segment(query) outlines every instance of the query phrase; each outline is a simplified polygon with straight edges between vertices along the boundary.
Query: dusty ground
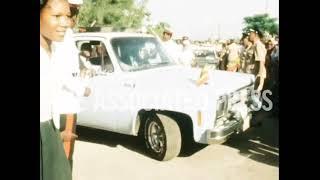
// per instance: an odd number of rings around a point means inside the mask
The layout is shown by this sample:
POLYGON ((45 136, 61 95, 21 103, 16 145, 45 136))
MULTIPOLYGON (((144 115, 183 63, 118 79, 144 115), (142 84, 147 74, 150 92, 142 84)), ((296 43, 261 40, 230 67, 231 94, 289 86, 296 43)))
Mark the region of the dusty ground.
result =
POLYGON ((207 180, 274 180, 279 179, 279 171, 278 126, 278 119, 268 117, 263 114, 263 123, 261 127, 250 128, 247 132, 241 135, 235 135, 228 141, 221 145, 195 145, 189 148, 178 157, 172 160, 164 162, 160 162, 152 159, 144 152, 143 144, 141 144, 137 137, 124 135, 93 129, 82 127, 78 127, 79 138, 76 142, 74 155, 73 180, 111 180, 115 179, 128 180, 126 179, 135 180, 149 179, 156 180, 173 179, 192 180, 196 179, 207 180))

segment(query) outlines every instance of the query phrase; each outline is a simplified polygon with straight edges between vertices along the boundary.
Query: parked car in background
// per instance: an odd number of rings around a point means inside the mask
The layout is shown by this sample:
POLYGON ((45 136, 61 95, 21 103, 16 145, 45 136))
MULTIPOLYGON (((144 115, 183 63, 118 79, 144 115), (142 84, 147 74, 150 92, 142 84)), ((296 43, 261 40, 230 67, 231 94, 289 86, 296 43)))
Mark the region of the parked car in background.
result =
POLYGON ((219 59, 217 54, 215 50, 213 48, 211 49, 198 49, 194 51, 195 57, 194 62, 195 60, 195 66, 198 67, 202 68, 203 67, 206 65, 210 65, 211 66, 215 69, 218 67, 219 63, 219 59))

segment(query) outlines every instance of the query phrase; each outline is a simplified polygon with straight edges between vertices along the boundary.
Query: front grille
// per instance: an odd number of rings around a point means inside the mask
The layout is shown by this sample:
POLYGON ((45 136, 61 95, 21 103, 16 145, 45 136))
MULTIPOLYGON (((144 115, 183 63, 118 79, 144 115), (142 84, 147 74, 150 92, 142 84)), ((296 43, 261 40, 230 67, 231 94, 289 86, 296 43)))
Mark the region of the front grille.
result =
POLYGON ((245 102, 250 98, 252 90, 253 90, 253 86, 252 85, 246 86, 232 93, 230 93, 228 100, 229 98, 229 106, 231 106, 238 103, 242 101, 246 101, 245 102))
POLYGON ((231 119, 234 114, 235 113, 230 112, 230 109, 235 105, 241 102, 242 101, 246 102, 249 100, 251 93, 252 89, 253 91, 253 86, 251 83, 251 85, 241 88, 236 91, 229 94, 221 97, 219 98, 225 97, 226 100, 224 104, 219 104, 219 100, 218 102, 217 105, 216 116, 215 127, 217 127, 226 123, 231 119))

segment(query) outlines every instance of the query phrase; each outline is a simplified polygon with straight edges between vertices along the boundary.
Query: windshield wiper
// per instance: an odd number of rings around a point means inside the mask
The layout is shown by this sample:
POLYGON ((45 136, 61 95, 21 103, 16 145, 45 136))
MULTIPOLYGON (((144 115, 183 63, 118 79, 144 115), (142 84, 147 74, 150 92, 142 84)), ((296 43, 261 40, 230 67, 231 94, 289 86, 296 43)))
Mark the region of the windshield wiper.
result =
POLYGON ((136 71, 150 68, 152 66, 149 64, 144 64, 140 65, 136 67, 135 67, 129 71, 136 71))
POLYGON ((158 66, 170 64, 172 63, 169 61, 165 61, 167 62, 164 62, 153 64, 153 66, 158 66))
POLYGON ((153 64, 143 64, 136 67, 133 67, 133 68, 128 71, 131 72, 142 70, 147 69, 148 69, 150 68, 164 65, 171 64, 171 62, 169 61, 165 62, 164 62, 153 64))

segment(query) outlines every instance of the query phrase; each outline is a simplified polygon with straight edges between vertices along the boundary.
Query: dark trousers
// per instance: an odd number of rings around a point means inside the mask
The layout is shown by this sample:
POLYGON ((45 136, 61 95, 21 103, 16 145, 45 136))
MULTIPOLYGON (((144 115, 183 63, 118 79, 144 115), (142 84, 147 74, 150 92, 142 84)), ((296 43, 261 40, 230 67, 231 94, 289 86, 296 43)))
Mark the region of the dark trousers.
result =
POLYGON ((60 133, 58 129, 56 129, 52 121, 40 122, 40 180, 72 180, 72 175, 69 163, 64 152, 63 145, 60 137, 60 133))
POLYGON ((219 60, 219 70, 226 70, 227 68, 227 58, 224 56, 220 62, 219 60))
MULTIPOLYGON (((261 119, 256 118, 260 116, 258 115, 263 112, 263 111, 262 107, 261 109, 257 111, 253 111, 252 114, 252 119, 250 123, 250 126, 254 127, 256 126, 260 126, 261 124, 261 119)), ((265 79, 263 87, 261 91, 260 98, 260 99, 262 102, 262 106, 265 105, 266 105, 266 103, 262 97, 262 94, 265 89, 266 91, 267 86, 266 79, 265 79)), ((255 91, 258 87, 260 83, 260 77, 257 77, 255 81, 254 88, 255 91)))

